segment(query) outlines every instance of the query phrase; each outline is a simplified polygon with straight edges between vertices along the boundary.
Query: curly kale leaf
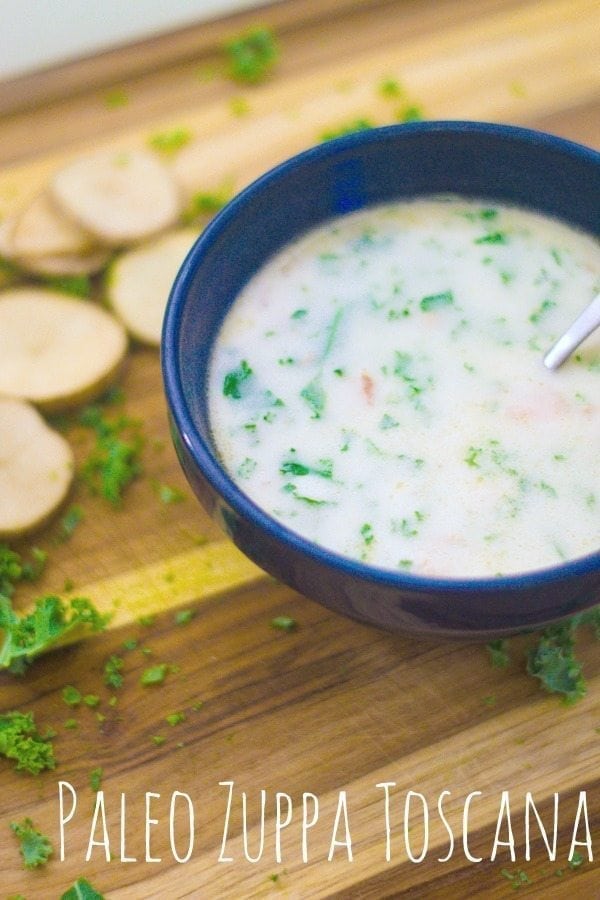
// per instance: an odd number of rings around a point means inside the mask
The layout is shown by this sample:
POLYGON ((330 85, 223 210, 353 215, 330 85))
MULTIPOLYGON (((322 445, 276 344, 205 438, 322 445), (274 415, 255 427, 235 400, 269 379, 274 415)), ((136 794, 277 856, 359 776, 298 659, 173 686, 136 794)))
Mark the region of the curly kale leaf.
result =
POLYGON ((36 599, 34 610, 20 617, 14 610, 9 598, 0 594, 0 628, 4 633, 4 639, 0 647, 0 669, 5 668, 15 674, 22 674, 29 663, 41 653, 53 647, 68 634, 79 628, 88 628, 95 632, 102 630, 106 625, 110 617, 99 613, 88 599, 74 598, 67 603, 55 596, 44 596, 36 599))
POLYGON ((85 878, 79 878, 69 890, 62 894, 60 900, 104 900, 103 895, 98 892, 85 878))
POLYGON ((566 623, 550 626, 543 632, 538 644, 528 653, 527 668, 528 673, 539 679, 547 691, 562 694, 566 703, 573 703, 585 696, 586 686, 582 673, 582 666, 575 656, 575 635, 577 627, 580 622, 579 617, 575 617, 566 623))
POLYGON ((25 868, 32 869, 45 864, 54 851, 48 838, 35 828, 30 818, 25 818, 20 823, 16 822, 11 822, 9 826, 20 842, 20 851, 25 868))
POLYGON ((5 714, 0 714, 0 755, 16 761, 16 769, 28 772, 35 775, 46 769, 55 769, 55 764, 54 752, 49 735, 43 736, 38 733, 32 713, 22 713, 18 711, 13 711, 5 714))

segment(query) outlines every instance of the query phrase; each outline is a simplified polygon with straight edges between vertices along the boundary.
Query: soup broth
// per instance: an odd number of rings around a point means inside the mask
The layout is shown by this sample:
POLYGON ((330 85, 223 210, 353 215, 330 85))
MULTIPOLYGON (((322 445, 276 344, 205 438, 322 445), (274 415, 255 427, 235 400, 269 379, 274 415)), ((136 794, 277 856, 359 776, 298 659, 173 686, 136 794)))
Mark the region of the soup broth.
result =
POLYGON ((338 553, 380 567, 429 576, 488 577, 543 568, 596 551, 600 545, 600 339, 593 335, 557 373, 544 369, 542 356, 600 288, 600 246, 595 239, 558 221, 525 210, 450 197, 396 202, 340 217, 304 235, 272 258, 241 291, 224 321, 212 357, 209 384, 211 427, 223 464, 242 490, 264 511, 305 538, 338 553))

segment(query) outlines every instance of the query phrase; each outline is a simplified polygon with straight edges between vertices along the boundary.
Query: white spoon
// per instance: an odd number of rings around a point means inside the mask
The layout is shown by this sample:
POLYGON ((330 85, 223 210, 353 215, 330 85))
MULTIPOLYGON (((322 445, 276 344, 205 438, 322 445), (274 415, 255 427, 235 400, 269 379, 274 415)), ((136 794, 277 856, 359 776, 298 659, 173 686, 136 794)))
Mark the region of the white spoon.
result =
POLYGON ((550 370, 554 370, 560 367, 577 347, 600 325, 600 292, 583 311, 580 315, 546 354, 543 361, 545 366, 550 370))

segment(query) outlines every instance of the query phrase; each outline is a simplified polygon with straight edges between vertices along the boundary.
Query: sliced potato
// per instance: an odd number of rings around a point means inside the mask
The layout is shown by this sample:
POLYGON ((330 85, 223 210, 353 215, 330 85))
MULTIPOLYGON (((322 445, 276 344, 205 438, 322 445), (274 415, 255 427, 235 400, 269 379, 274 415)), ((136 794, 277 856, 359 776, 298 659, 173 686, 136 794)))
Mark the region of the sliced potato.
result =
POLYGON ((163 317, 170 290, 176 275, 187 253, 198 236, 198 229, 182 228, 161 236, 145 244, 125 252, 113 263, 108 273, 106 294, 109 303, 133 337, 145 343, 158 346, 160 342, 163 317))
POLYGON ((20 274, 16 267, 16 262, 12 258, 10 238, 12 231, 13 222, 11 216, 0 222, 0 289, 10 286, 20 278, 20 274))
POLYGON ((58 210, 52 200, 45 192, 37 196, 22 210, 14 216, 10 242, 12 246, 12 253, 15 258, 46 256, 61 254, 77 254, 89 252, 96 242, 89 233, 58 210))
POLYGON ((175 224, 181 210, 181 201, 177 185, 169 169, 151 153, 140 150, 126 153, 104 152, 76 159, 54 175, 50 188, 53 197, 61 209, 102 242, 114 247, 139 241, 175 224))
POLYGON ((13 397, 30 400, 44 410, 58 411, 88 400, 100 394, 118 374, 127 349, 127 337, 123 326, 107 312, 90 302, 77 300, 44 288, 23 287, 6 290, 0 294, 0 396, 13 397))
POLYGON ((38 527, 51 516, 67 495, 73 476, 74 466, 72 449, 64 438, 48 426, 40 414, 28 403, 18 400, 0 398, 0 538, 5 539, 19 536, 38 527))
POLYGON ((0 223, 0 256, 10 260, 13 257, 14 253, 12 241, 12 235, 15 223, 15 217, 11 215, 3 219, 0 223))
POLYGON ((111 256, 111 251, 106 248, 102 248, 97 245, 88 247, 82 252, 53 253, 45 255, 21 255, 17 252, 13 238, 17 223, 17 215, 10 215, 0 223, 0 256, 12 263, 21 270, 26 273, 43 276, 62 276, 91 275, 96 273, 106 266, 111 256))
POLYGON ((79 276, 92 275, 101 271, 107 264, 111 256, 111 251, 102 249, 96 249, 88 253, 79 255, 73 254, 67 254, 30 257, 20 257, 15 259, 16 264, 27 273, 40 276, 79 276))

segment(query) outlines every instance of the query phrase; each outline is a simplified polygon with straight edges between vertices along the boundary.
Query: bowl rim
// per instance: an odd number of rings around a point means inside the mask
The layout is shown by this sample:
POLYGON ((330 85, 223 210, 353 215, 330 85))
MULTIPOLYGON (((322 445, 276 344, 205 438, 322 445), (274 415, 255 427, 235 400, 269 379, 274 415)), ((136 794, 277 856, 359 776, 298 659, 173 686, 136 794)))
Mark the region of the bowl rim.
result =
POLYGON ((494 593, 533 588, 600 572, 600 550, 550 566, 505 575, 470 577, 432 576, 375 566, 341 554, 302 536, 274 518, 243 492, 219 461, 218 452, 200 435, 186 402, 180 366, 181 321, 197 266, 205 252, 226 230, 229 224, 264 186, 284 177, 295 168, 361 145, 417 132, 442 132, 462 134, 485 134, 550 148, 585 159, 600 166, 600 152, 584 145, 546 132, 520 126, 469 120, 427 120, 366 129, 318 144, 288 158, 265 172, 234 196, 208 224, 190 250, 179 271, 171 290, 164 318, 161 346, 161 361, 165 391, 173 424, 192 459, 212 488, 238 516, 267 534, 272 540, 286 544, 295 552, 329 568, 335 569, 358 580, 401 590, 430 593, 447 590, 461 592, 494 593))

